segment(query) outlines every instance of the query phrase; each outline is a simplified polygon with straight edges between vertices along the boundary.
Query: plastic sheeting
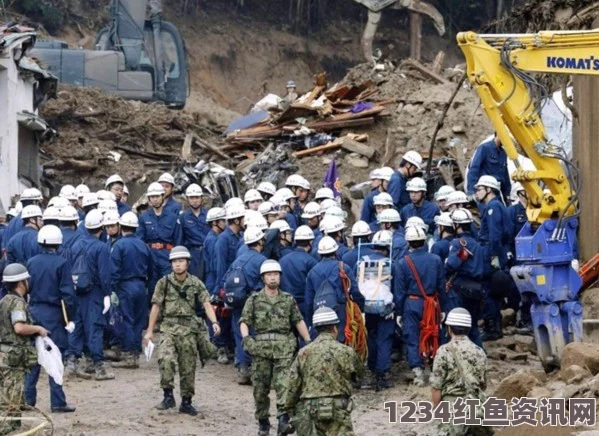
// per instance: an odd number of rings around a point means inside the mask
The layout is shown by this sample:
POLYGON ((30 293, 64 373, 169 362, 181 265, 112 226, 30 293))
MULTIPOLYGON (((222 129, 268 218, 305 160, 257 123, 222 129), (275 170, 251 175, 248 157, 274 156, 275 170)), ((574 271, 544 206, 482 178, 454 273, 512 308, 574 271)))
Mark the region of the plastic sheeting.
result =
POLYGON ((37 336, 35 342, 38 359, 38 364, 42 366, 48 375, 59 385, 63 385, 63 379, 64 369, 61 352, 51 339, 47 337, 43 338, 41 336, 37 336))

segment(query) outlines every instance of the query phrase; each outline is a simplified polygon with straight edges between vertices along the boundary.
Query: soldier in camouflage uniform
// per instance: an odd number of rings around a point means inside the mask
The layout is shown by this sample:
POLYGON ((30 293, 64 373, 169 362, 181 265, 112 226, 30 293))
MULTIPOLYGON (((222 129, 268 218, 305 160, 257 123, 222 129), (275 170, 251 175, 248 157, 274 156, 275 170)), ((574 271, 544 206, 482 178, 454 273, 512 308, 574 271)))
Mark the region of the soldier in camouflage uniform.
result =
POLYGON ((20 420, 9 421, 2 418, 7 417, 21 417, 20 406, 25 404, 23 391, 26 373, 37 363, 37 355, 31 336, 40 334, 43 338, 48 335, 47 330, 40 326, 33 325, 25 297, 28 292, 28 281, 30 277, 26 268, 20 264, 10 264, 3 270, 3 282, 9 293, 0 302, 0 406, 2 410, 1 414, 0 435, 8 434, 21 426, 20 420))
POLYGON ((331 308, 323 307, 315 311, 313 317, 313 326, 318 330, 318 336, 313 343, 301 349, 289 372, 289 383, 286 406, 293 416, 293 423, 299 436, 321 436, 354 435, 351 414, 353 404, 351 399, 352 389, 352 382, 358 381, 364 374, 364 365, 352 348, 337 342, 337 327, 340 320, 331 308))
MULTIPOLYGON (((434 408, 442 401, 449 401, 452 405, 458 397, 465 399, 480 398, 481 404, 485 402, 487 398, 485 391, 486 387, 486 353, 468 338, 472 321, 469 312, 462 308, 455 308, 448 313, 445 323, 451 338, 450 342, 440 347, 435 357, 430 382, 432 389, 432 400, 434 408)), ((488 435, 493 434, 492 427, 458 425, 454 425, 451 420, 448 424, 439 424, 439 434, 454 436, 471 435, 488 435)), ((478 407, 477 415, 482 418, 482 407, 478 407)))
POLYGON ((269 416, 270 399, 269 394, 271 382, 275 389, 277 400, 277 415, 279 420, 277 434, 282 435, 293 433, 293 428, 289 422, 289 416, 285 407, 287 384, 288 379, 287 374, 297 347, 297 342, 292 330, 294 326, 304 340, 309 342, 310 336, 294 298, 289 294, 280 290, 281 266, 276 260, 265 260, 260 267, 260 275, 265 286, 260 292, 252 294, 245 304, 239 323, 245 349, 252 357, 252 380, 255 404, 255 416, 259 423, 259 435, 268 435, 270 429, 269 416), (253 334, 249 335, 251 329, 253 334))
POLYGON ((143 340, 146 345, 153 337, 153 332, 159 315, 163 314, 160 328, 161 336, 159 344, 159 357, 158 361, 161 378, 160 384, 164 392, 164 400, 156 407, 160 410, 170 409, 176 406, 173 393, 175 374, 177 366, 179 371, 182 402, 179 411, 193 416, 197 415, 196 409, 192 406, 191 399, 195 392, 195 374, 198 350, 198 335, 202 332, 201 324, 202 320, 196 316, 196 308, 202 305, 208 318, 213 325, 215 335, 220 335, 220 330, 215 315, 209 300, 209 295, 203 283, 196 277, 187 273, 191 257, 188 249, 182 246, 173 248, 169 256, 173 272, 158 280, 152 300, 152 306, 148 328, 143 340))

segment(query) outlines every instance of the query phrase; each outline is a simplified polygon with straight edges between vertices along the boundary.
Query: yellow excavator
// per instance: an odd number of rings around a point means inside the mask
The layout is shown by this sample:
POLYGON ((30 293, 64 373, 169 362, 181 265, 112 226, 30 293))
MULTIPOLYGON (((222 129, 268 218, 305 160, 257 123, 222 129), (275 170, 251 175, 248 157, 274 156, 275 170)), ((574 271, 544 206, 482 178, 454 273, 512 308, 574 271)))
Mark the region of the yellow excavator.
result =
POLYGON ((582 307, 578 297, 582 286, 582 279, 572 266, 572 260, 578 257, 577 231, 579 210, 578 196, 581 180, 578 168, 570 161, 562 148, 549 142, 540 115, 540 106, 549 93, 548 89, 535 77, 535 73, 599 75, 599 30, 586 31, 544 31, 534 34, 478 34, 470 31, 457 34, 457 41, 466 58, 468 79, 480 97, 483 109, 494 127, 509 158, 514 161, 517 169, 511 178, 522 184, 528 194, 527 223, 516 237, 516 254, 517 264, 509 271, 520 292, 529 295, 533 302, 531 312, 538 352, 545 370, 558 366, 566 343, 582 340, 582 307), (530 158, 537 170, 531 171, 518 167, 518 150, 530 158))

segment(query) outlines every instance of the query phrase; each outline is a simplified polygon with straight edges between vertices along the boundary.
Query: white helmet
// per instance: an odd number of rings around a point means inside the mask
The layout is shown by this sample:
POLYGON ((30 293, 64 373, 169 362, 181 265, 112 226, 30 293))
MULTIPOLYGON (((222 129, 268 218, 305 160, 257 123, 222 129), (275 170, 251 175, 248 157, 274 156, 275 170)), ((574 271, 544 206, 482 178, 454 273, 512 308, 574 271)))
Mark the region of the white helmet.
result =
POLYGON ((288 188, 280 188, 275 194, 280 200, 286 202, 291 199, 296 198, 296 195, 288 188))
POLYGON ((457 191, 455 189, 455 188, 449 185, 443 185, 435 194, 435 199, 436 201, 440 201, 447 200, 450 193, 457 191))
POLYGON ((44 222, 45 221, 52 220, 57 221, 60 219, 60 215, 59 211, 56 207, 52 206, 50 206, 44 210, 42 218, 44 222))
POLYGON ((376 206, 393 206, 393 200, 390 194, 383 192, 384 193, 380 193, 373 198, 373 204, 376 206))
POLYGON ((258 219, 263 220, 264 218, 260 212, 255 210, 245 209, 244 220, 245 218, 245 224, 247 225, 251 225, 250 221, 253 219, 255 220, 258 219))
POLYGON ((351 232, 351 237, 356 237, 367 236, 372 234, 370 227, 365 221, 360 221, 355 222, 352 227, 351 232))
POLYGON ((165 193, 164 187, 159 183, 158 182, 154 182, 149 185, 146 194, 148 197, 153 196, 157 196, 164 195, 165 193))
POLYGON ((406 184, 406 191, 411 192, 426 192, 427 190, 427 185, 423 178, 417 177, 414 178, 410 179, 406 184))
POLYGON ((115 201, 109 200, 101 200, 98 204, 97 210, 98 210, 102 213, 104 213, 111 210, 114 211, 118 211, 118 207, 115 201))
POLYGON ((60 197, 64 198, 70 201, 74 200, 78 200, 78 196, 76 191, 74 187, 71 185, 64 185, 61 189, 59 194, 59 198, 60 197))
POLYGON ((119 223, 122 226, 133 228, 138 228, 139 226, 139 221, 137 216, 134 212, 128 211, 123 214, 120 218, 119 223))
POLYGON ((525 189, 520 182, 514 182, 511 186, 511 195, 512 199, 517 199, 518 195, 518 192, 523 191, 525 191, 525 189))
POLYGON ((379 245, 390 246, 392 243, 393 235, 390 231, 386 230, 382 230, 375 233, 372 239, 372 243, 375 245, 379 245))
POLYGON ((96 193, 90 193, 92 192, 84 194, 82 202, 82 207, 88 207, 93 205, 97 205, 99 202, 99 200, 96 193))
POLYGON ((187 198, 192 197, 199 197, 203 196, 203 192, 201 187, 195 183, 188 186, 185 192, 185 195, 187 198))
POLYGON ((164 173, 159 177, 158 182, 159 183, 168 183, 174 186, 175 185, 175 181, 173 176, 169 173, 164 173))
POLYGON ((301 187, 302 180, 303 178, 300 174, 295 174, 290 176, 286 179, 285 186, 288 187, 293 187, 297 186, 301 187))
POLYGON ((84 184, 80 184, 75 188, 77 195, 78 199, 81 198, 86 194, 90 192, 90 189, 84 184))
POLYGON ((224 207, 226 209, 227 209, 232 206, 244 206, 244 203, 242 199, 237 197, 232 197, 225 202, 224 207))
POLYGON ((334 200, 335 196, 334 197, 334 193, 331 188, 325 187, 318 189, 315 194, 314 199, 316 201, 320 200, 329 199, 334 200))
POLYGON ((246 227, 254 227, 258 228, 263 231, 264 231, 268 229, 268 223, 264 217, 260 215, 261 216, 253 217, 249 220, 246 220, 246 227))
POLYGON ((405 227, 416 227, 425 231, 426 233, 428 230, 428 226, 422 219, 422 218, 415 216, 409 218, 406 222, 405 227))
POLYGON ((390 167, 383 167, 379 169, 380 177, 382 180, 389 181, 394 173, 395 171, 390 167))
POLYGON ((472 319, 470 313, 466 309, 459 307, 453 309, 449 312, 445 321, 445 324, 449 326, 463 327, 472 328, 472 319))
POLYGON ((337 207, 340 205, 339 204, 336 200, 332 199, 324 199, 320 204, 320 210, 321 214, 325 214, 327 210, 332 207, 337 207))
POLYGON ((306 225, 301 225, 303 226, 300 226, 296 229, 295 234, 294 240, 297 241, 314 240, 315 237, 313 232, 311 228, 310 227, 306 225))
POLYGON ((380 168, 376 168, 369 173, 369 179, 372 180, 381 179, 381 175, 380 168))
POLYGON ((446 212, 444 212, 439 215, 434 217, 434 221, 436 225, 447 227, 453 227, 453 221, 450 213, 446 212))
POLYGON ((420 228, 413 226, 409 226, 411 227, 406 227, 405 232, 405 239, 407 242, 416 241, 422 241, 426 240, 427 236, 426 231, 420 228))
POLYGON ((171 261, 181 259, 191 259, 191 255, 188 249, 184 246, 175 246, 177 247, 173 247, 169 254, 169 261, 171 261))
POLYGON ((245 193, 244 198, 244 203, 245 203, 256 201, 263 201, 263 198, 259 191, 255 189, 250 189, 245 193))
POLYGON ((346 227, 344 223, 340 218, 334 216, 330 216, 323 219, 323 229, 324 233, 328 235, 328 234, 337 232, 342 230, 346 227))
POLYGON ((310 202, 305 205, 301 218, 306 219, 310 219, 319 216, 321 212, 321 207, 318 203, 314 202, 310 202))
POLYGON ((119 224, 120 220, 120 214, 116 211, 112 210, 108 210, 104 213, 103 218, 103 223, 102 221, 103 226, 118 224, 119 224))
POLYGON ((388 209, 386 209, 381 212, 377 217, 377 221, 380 223, 394 223, 401 222, 401 218, 399 212, 396 210, 392 208, 388 209))
POLYGON ((29 205, 24 207, 21 213, 21 219, 25 219, 37 217, 42 217, 43 215, 40 207, 35 205, 29 205))
POLYGON ((54 245, 61 245, 63 241, 63 236, 60 228, 54 225, 44 225, 39 231, 37 235, 37 241, 39 244, 54 245))
POLYGON ((325 236, 319 241, 318 246, 318 254, 328 254, 336 252, 339 248, 338 244, 337 243, 333 238, 328 236, 325 236))
POLYGON ((259 205, 258 210, 263 216, 272 215, 278 215, 279 211, 275 210, 275 205, 270 201, 265 201, 259 205))
POLYGON ((422 157, 418 152, 411 150, 407 152, 402 156, 402 160, 403 160, 412 164, 418 168, 419 169, 421 169, 422 161, 422 157))
POLYGON ((123 192, 125 195, 129 195, 129 191, 127 185, 123 185, 123 192))
POLYGON ((103 221, 103 213, 98 209, 92 209, 85 217, 85 229, 97 229, 102 227, 103 221))
POLYGON ((268 259, 261 264, 260 271, 260 275, 267 273, 275 272, 282 273, 282 270, 280 264, 276 260, 268 259))
POLYGON ((327 209, 325 213, 325 217, 328 216, 333 216, 339 218, 344 221, 347 217, 347 213, 342 209, 338 206, 334 206, 327 209))
POLYGON ((309 181, 303 177, 299 176, 302 177, 298 180, 298 184, 295 186, 297 186, 305 190, 311 190, 311 185, 309 181))
POLYGON ((243 217, 245 216, 246 210, 244 206, 242 205, 232 205, 234 206, 227 207, 225 208, 226 214, 226 220, 230 220, 243 217))
POLYGON ((215 221, 222 220, 226 219, 226 212, 224 208, 216 207, 209 209, 206 216, 206 222, 209 223, 215 221))
POLYGON ((456 224, 465 224, 472 223, 473 219, 472 215, 468 209, 460 208, 459 208, 455 210, 450 215, 453 223, 456 224))
POLYGON ((120 175, 116 174, 113 175, 106 179, 105 183, 105 187, 107 190, 110 186, 111 185, 115 183, 120 183, 124 185, 124 182, 120 175))
POLYGON ((261 182, 256 189, 260 192, 272 196, 274 195, 277 189, 276 189, 275 185, 269 182, 261 182))
POLYGON ((8 216, 15 217, 20 213, 18 213, 16 208, 13 207, 9 209, 6 214, 8 216))
POLYGON ((23 192, 20 196, 20 200, 40 201, 44 198, 43 197, 41 193, 38 189, 34 188, 28 188, 23 191, 23 192))
POLYGON ((55 208, 55 205, 56 201, 61 197, 53 197, 49 199, 47 203, 47 207, 50 207, 54 206, 55 208))
POLYGON ((462 191, 456 191, 449 193, 449 194, 446 201, 446 206, 449 206, 457 204, 465 204, 469 203, 469 201, 467 195, 462 191))
POLYGON ((491 188, 496 190, 500 190, 500 184, 495 177, 488 175, 483 175, 485 176, 481 176, 475 186, 475 188, 478 188, 479 186, 491 188))
POLYGON ((53 206, 58 209, 61 210, 66 207, 71 205, 68 199, 61 197, 56 197, 52 205, 53 206))
POLYGON ((116 201, 116 197, 112 192, 104 190, 101 190, 97 191, 97 196, 100 201, 105 200, 107 200, 116 201))
POLYGON ((276 220, 270 225, 270 229, 278 229, 281 233, 289 231, 291 231, 291 228, 287 222, 288 221, 282 220, 276 220))
POLYGON ((262 230, 256 227, 248 227, 244 233, 243 238, 245 244, 248 245, 252 244, 263 239, 265 235, 264 234, 262 230))

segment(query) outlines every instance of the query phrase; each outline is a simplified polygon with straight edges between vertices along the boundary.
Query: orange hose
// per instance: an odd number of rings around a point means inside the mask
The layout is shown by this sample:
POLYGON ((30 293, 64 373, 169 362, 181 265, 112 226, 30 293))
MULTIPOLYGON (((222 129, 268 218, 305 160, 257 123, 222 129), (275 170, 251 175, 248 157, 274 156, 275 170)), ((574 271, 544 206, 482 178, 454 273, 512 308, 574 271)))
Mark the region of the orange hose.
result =
POLYGON ((342 285, 346 298, 346 320, 344 330, 345 340, 345 344, 353 348, 361 359, 365 361, 368 355, 367 336, 367 332, 362 313, 357 303, 350 298, 349 290, 351 289, 351 282, 344 269, 343 263, 339 262, 339 273, 342 285))
POLYGON ((434 295, 425 297, 423 311, 423 316, 420 322, 420 328, 419 351, 423 360, 430 362, 433 360, 439 347, 439 333, 440 307, 437 295, 435 293, 434 295))

